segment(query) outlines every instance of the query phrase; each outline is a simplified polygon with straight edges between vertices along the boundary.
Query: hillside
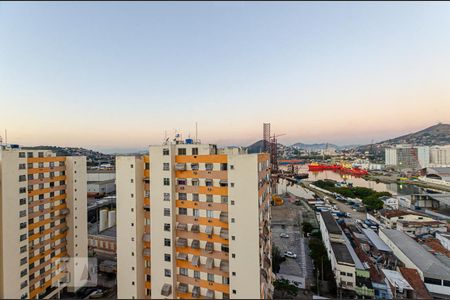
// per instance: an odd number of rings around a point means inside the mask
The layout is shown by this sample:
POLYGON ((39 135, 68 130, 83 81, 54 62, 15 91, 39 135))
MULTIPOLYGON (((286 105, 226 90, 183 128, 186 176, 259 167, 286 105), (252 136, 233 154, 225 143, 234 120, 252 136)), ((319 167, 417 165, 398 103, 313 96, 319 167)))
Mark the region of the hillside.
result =
POLYGON ((249 154, 254 153, 258 153, 262 152, 263 146, 263 140, 260 140, 247 147, 248 152, 249 154))
POLYGON ((114 163, 114 155, 106 154, 88 149, 71 147, 47 146, 35 146, 31 147, 23 147, 23 149, 30 149, 49 150, 53 151, 59 156, 86 156, 88 162, 95 163, 114 163))
POLYGON ((327 143, 319 143, 311 144, 297 143, 290 146, 298 149, 309 150, 319 150, 329 148, 329 149, 332 148, 337 149, 340 147, 338 146, 333 144, 327 143))
POLYGON ((450 144, 450 124, 444 124, 440 123, 435 125, 414 133, 408 134, 398 137, 384 141, 378 144, 392 145, 399 144, 429 145, 443 145, 450 144))

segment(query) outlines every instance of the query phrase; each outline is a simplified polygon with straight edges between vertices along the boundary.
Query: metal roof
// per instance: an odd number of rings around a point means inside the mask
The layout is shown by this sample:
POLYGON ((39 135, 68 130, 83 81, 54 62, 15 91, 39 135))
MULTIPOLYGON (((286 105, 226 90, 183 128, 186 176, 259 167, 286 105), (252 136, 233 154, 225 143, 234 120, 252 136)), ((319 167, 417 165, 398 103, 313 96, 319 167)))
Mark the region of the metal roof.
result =
POLYGON ((368 229, 360 228, 367 237, 372 244, 380 251, 388 252, 391 253, 392 251, 384 241, 371 229, 368 229))
POLYGON ((340 263, 354 264, 354 261, 346 245, 342 243, 335 242, 331 242, 331 246, 337 262, 340 263))
POLYGON ((329 211, 325 211, 327 212, 321 212, 321 215, 328 232, 328 233, 335 234, 342 234, 342 230, 341 229, 338 225, 336 221, 332 215, 329 211))
POLYGON ((424 273, 424 276, 437 277, 445 278, 445 280, 450 280, 450 268, 446 266, 438 259, 432 254, 427 251, 424 247, 419 244, 413 239, 403 232, 397 230, 387 229, 380 229, 400 250, 405 255, 424 273))

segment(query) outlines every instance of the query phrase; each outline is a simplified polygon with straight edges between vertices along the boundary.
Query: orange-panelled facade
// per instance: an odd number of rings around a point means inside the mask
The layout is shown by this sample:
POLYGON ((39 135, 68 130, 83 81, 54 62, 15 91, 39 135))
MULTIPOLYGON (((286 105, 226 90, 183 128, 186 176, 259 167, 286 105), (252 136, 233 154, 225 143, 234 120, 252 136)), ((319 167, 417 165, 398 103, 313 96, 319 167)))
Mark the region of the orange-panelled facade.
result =
POLYGON ((49 157, 27 157, 28 166, 27 170, 28 194, 28 248, 29 256, 28 265, 29 287, 29 298, 33 299, 39 296, 40 298, 51 292, 48 288, 51 288, 53 282, 62 278, 66 275, 57 259, 67 256, 67 246, 66 239, 68 227, 65 217, 69 212, 66 203, 66 194, 65 157, 60 157, 53 156, 49 157))
MULTIPOLYGON (((143 189, 144 199, 144 207, 143 205, 144 213, 144 223, 141 225, 144 226, 144 234, 151 234, 150 221, 150 211, 151 203, 149 195, 150 190, 150 186, 149 182, 150 174, 149 164, 150 160, 149 155, 143 155, 144 169, 144 175, 143 173, 144 181, 143 189)), ((146 251, 150 252, 151 246, 151 241, 143 241, 143 254, 144 264, 145 270, 143 275, 144 277, 144 287, 145 289, 144 294, 147 299, 151 299, 151 257, 149 253, 146 253, 146 251)))

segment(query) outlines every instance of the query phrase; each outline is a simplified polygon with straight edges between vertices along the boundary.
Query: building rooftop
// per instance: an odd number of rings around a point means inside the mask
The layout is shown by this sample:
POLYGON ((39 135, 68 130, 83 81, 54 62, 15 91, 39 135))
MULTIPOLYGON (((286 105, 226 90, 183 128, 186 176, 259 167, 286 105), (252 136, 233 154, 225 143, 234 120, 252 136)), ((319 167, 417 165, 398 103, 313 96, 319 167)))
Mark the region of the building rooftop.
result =
POLYGON ((342 263, 353 264, 354 266, 354 261, 351 254, 348 249, 346 245, 342 243, 332 242, 331 241, 331 246, 334 254, 338 263, 342 263))
POLYGON ((383 269, 382 270, 382 271, 387 279, 388 279, 389 283, 402 293, 403 293, 404 290, 413 290, 413 289, 407 280, 403 277, 401 273, 393 270, 383 269))
POLYGON ((414 289, 415 290, 417 299, 432 299, 432 298, 424 284, 417 270, 410 268, 400 267, 400 272, 403 276, 414 289))
POLYGON ((446 224, 442 222, 436 220, 430 221, 416 221, 402 220, 398 220, 397 223, 400 223, 404 225, 419 225, 424 226, 441 225, 446 226, 446 224))
POLYGON ((330 212, 326 211, 327 212, 321 212, 321 217, 322 215, 323 220, 328 232, 332 234, 342 234, 342 230, 341 229, 334 218, 330 212))
POLYGON ((426 249, 405 233, 401 231, 389 229, 380 229, 405 255, 424 273, 432 275, 446 278, 450 278, 450 268, 446 266, 438 259, 432 254, 427 251, 426 249))
POLYGON ((420 214, 416 212, 404 210, 383 210, 382 212, 381 210, 381 215, 389 219, 394 217, 398 217, 408 215, 414 215, 423 216, 423 214, 420 214))
POLYGON ((362 228, 363 233, 365 234, 374 247, 378 249, 380 251, 388 252, 391 253, 392 251, 384 241, 371 229, 366 229, 362 228))
POLYGON ((87 184, 100 184, 115 183, 115 179, 108 179, 108 180, 92 181, 87 181, 87 184))
POLYGON ((88 226, 88 234, 93 235, 106 236, 116 238, 116 227, 115 225, 102 231, 103 232, 98 233, 99 226, 98 222, 94 223, 89 223, 88 226))

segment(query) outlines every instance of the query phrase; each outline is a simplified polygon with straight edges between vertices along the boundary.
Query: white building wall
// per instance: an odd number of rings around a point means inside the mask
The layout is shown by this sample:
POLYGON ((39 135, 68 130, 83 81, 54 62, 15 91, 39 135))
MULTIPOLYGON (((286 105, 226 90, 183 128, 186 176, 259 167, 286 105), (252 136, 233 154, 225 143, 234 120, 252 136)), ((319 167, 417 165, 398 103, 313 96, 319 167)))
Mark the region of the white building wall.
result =
POLYGON ((234 200, 236 205, 229 205, 229 210, 228 214, 230 238, 229 240, 230 260, 229 266, 230 276, 230 299, 255 299, 260 298, 260 269, 259 244, 259 214, 258 191, 258 157, 255 153, 249 155, 229 155, 228 160, 229 170, 228 174, 229 188, 229 201, 234 200), (236 254, 235 258, 231 257, 234 252, 236 254), (234 183, 234 187, 230 185, 234 183))
POLYGON ((116 156, 117 182, 117 219, 116 223, 117 237, 117 298, 136 299, 144 298, 144 264, 142 251, 143 247, 142 237, 144 232, 143 215, 143 184, 144 164, 143 159, 132 156, 116 156))
POLYGON ((70 263, 70 277, 69 290, 73 292, 84 286, 87 282, 88 250, 87 210, 86 168, 86 157, 82 156, 76 157, 66 157, 66 203, 70 213, 66 217, 66 221, 69 228, 67 235, 67 251, 70 257, 75 258, 70 263))
POLYGON ((397 149, 395 148, 386 148, 385 151, 385 165, 388 166, 396 166, 397 164, 397 149))
POLYGON ((450 166, 450 145, 445 145, 447 146, 432 146, 430 149, 430 163, 434 166, 450 166))
POLYGON ((20 229, 19 225, 23 222, 28 223, 28 209, 27 204, 20 205, 19 199, 25 198, 28 204, 27 187, 27 181, 19 182, 19 175, 27 175, 27 169, 19 170, 19 164, 27 164, 26 158, 19 158, 19 151, 2 151, 0 148, 0 298, 20 298, 23 294, 28 295, 28 285, 21 289, 21 283, 28 280, 28 271, 26 276, 22 277, 20 275, 21 270, 28 269, 28 244, 28 240, 20 241, 20 236, 28 233, 27 227, 20 229), (24 253, 20 253, 20 249, 24 245, 27 249, 24 253), (27 260, 25 264, 21 265, 20 261, 23 257, 27 260), (19 212, 25 210, 25 215, 20 217, 19 212), (19 192, 19 188, 26 188, 24 193, 19 192))
POLYGON ((428 146, 418 146, 417 149, 418 160, 421 168, 424 168, 429 166, 430 162, 430 147, 428 146))

